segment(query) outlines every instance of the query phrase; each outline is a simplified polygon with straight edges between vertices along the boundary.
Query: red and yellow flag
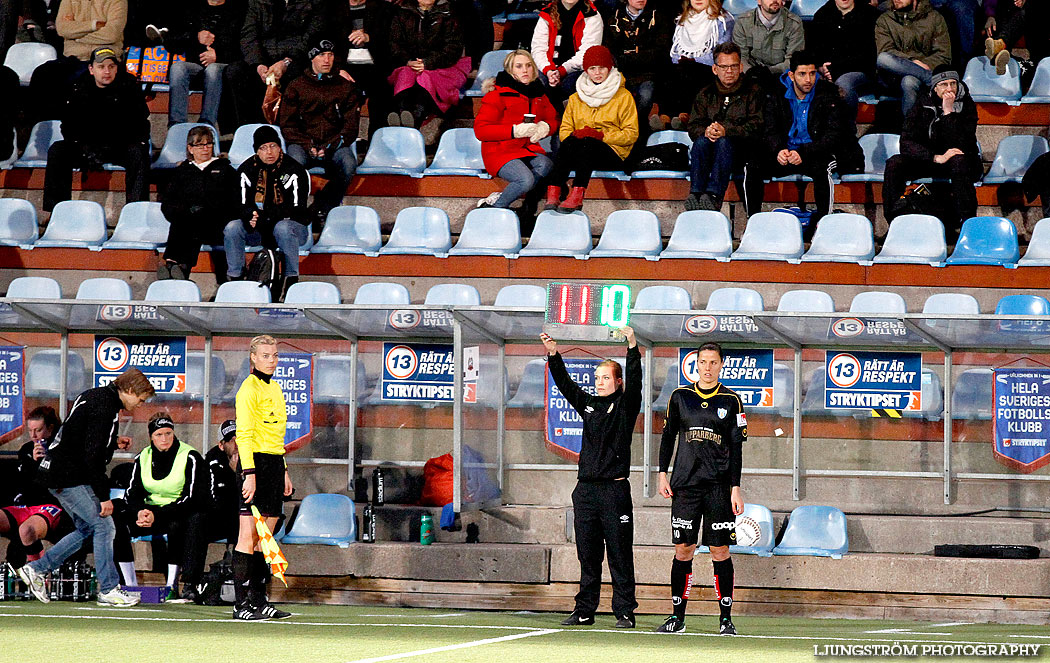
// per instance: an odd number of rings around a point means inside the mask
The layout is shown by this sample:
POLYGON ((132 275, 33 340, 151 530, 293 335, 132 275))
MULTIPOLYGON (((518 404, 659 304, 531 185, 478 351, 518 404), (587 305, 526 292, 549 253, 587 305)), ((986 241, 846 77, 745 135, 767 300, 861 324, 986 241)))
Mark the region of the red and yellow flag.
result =
POLYGON ((252 506, 251 508, 260 542, 260 546, 267 562, 271 567, 272 574, 277 578, 287 587, 287 583, 284 577, 284 571, 288 568, 288 563, 272 534, 266 524, 265 520, 256 507, 252 506))

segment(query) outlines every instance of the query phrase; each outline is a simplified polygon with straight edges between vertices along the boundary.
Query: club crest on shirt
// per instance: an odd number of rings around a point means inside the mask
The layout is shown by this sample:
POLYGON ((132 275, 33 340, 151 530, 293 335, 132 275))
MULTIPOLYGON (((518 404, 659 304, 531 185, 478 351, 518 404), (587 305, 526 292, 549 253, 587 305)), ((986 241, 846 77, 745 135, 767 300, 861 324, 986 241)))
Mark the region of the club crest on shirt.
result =
POLYGON ((728 413, 728 409, 726 408, 718 408, 717 410, 717 414, 720 419, 724 419, 727 415, 728 413))

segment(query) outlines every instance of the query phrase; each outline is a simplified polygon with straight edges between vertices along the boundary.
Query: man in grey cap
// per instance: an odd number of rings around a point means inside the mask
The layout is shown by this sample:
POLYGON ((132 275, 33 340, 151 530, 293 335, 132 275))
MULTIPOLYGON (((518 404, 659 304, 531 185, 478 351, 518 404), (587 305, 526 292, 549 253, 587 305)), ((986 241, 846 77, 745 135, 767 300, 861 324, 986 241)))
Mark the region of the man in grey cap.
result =
POLYGON ((209 490, 211 497, 212 508, 207 520, 208 541, 217 541, 225 539, 231 544, 236 541, 239 524, 238 509, 238 497, 240 490, 240 482, 236 470, 239 461, 236 439, 236 421, 227 419, 219 427, 220 441, 206 454, 205 459, 209 477, 209 490))

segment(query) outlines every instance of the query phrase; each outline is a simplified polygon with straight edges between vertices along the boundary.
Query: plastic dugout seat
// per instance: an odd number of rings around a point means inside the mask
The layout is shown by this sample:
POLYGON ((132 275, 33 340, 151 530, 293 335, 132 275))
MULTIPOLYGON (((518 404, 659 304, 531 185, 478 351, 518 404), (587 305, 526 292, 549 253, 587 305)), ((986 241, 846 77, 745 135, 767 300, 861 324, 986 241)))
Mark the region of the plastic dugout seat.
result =
POLYGON ((474 286, 465 284, 447 283, 445 284, 437 284, 429 288, 424 301, 424 305, 435 306, 480 306, 480 294, 474 286))
POLYGON ((570 214, 563 214, 552 211, 543 211, 538 217, 528 245, 521 249, 519 256, 560 256, 586 258, 592 249, 590 220, 583 212, 577 211, 570 214))
POLYGON ((151 283, 146 292, 145 301, 166 302, 182 302, 195 303, 201 301, 201 293, 196 283, 190 280, 166 279, 151 283))
POLYGON ((958 377, 952 392, 952 407, 953 419, 988 420, 993 419, 993 373, 991 368, 977 368, 964 371, 958 377))
POLYGON ((806 21, 812 20, 817 10, 825 4, 825 0, 793 0, 790 7, 790 11, 806 21))
POLYGON ((780 363, 774 363, 773 368, 774 389, 773 408, 780 416, 787 418, 793 418, 794 400, 794 370, 790 366, 780 363))
MULTIPOLYGON (((478 71, 471 87, 464 92, 464 96, 469 97, 480 97, 484 96, 482 86, 485 80, 493 78, 503 69, 503 63, 505 59, 512 51, 504 49, 500 50, 489 51, 483 55, 479 64, 478 71)), ((469 132, 473 129, 467 129, 469 132)))
POLYGON ((542 309, 546 306, 547 292, 544 287, 536 285, 516 284, 502 287, 497 294, 494 305, 498 307, 533 308, 542 309))
POLYGON ((764 311, 764 303, 761 294, 752 289, 744 288, 727 287, 714 290, 709 297, 706 307, 707 311, 764 311))
POLYGON ((737 17, 746 12, 757 8, 757 0, 726 0, 723 4, 723 9, 730 13, 735 17, 737 17))
POLYGON ((969 218, 964 223, 952 254, 944 263, 948 265, 1000 265, 1013 268, 1020 258, 1017 230, 1012 221, 1002 217, 984 216, 969 218))
POLYGON ((472 128, 454 128, 445 131, 441 136, 432 164, 423 171, 424 176, 437 175, 454 175, 473 176, 485 179, 492 179, 491 175, 486 171, 481 152, 481 143, 476 137, 472 128))
MULTIPOLYGON (((349 377, 350 373, 350 355, 320 354, 314 356, 314 375, 313 398, 315 403, 336 404, 345 405, 349 403, 350 391, 349 377)), ((357 398, 359 402, 363 400, 368 390, 368 382, 364 363, 359 356, 357 367, 357 398)))
POLYGON ((60 202, 56 205, 43 235, 33 246, 40 247, 65 247, 98 249, 106 239, 106 227, 105 212, 99 203, 87 200, 69 200, 60 202))
POLYGON ((379 251, 380 255, 399 254, 434 255, 445 257, 452 246, 449 218, 446 212, 440 208, 415 206, 402 209, 398 214, 387 242, 379 251))
POLYGON ((692 305, 690 293, 680 286, 658 285, 643 287, 638 293, 632 308, 639 310, 692 310, 692 305))
POLYGON ((344 549, 357 539, 355 510, 353 501, 346 495, 323 493, 306 495, 299 507, 297 515, 289 530, 282 539, 282 544, 317 544, 338 546, 344 549))
POLYGON ((386 174, 405 175, 422 178, 426 163, 424 139, 419 130, 408 127, 382 127, 375 132, 370 142, 368 151, 356 172, 360 174, 386 174))
POLYGON ((1044 58, 1037 65, 1028 93, 1023 96, 1021 100, 1022 103, 1050 103, 1050 62, 1044 58))
POLYGON ((513 396, 506 404, 511 408, 543 408, 545 399, 546 360, 542 359, 533 359, 528 362, 523 370, 521 379, 513 396))
MULTIPOLYGON (((160 401, 182 401, 189 400, 202 402, 204 398, 204 387, 205 357, 203 352, 188 352, 186 356, 186 379, 185 388, 182 393, 159 393, 154 397, 160 401)), ((211 382, 210 401, 216 403, 222 400, 226 381, 226 372, 225 363, 218 355, 211 355, 211 382)))
POLYGON ((79 300, 122 301, 131 301, 133 298, 131 286, 125 281, 115 278, 102 277, 86 279, 80 283, 75 298, 79 300))
POLYGON ((833 313, 835 310, 833 298, 827 292, 814 290, 800 289, 785 292, 778 301, 777 312, 801 312, 824 313, 833 313))
POLYGON ((21 157, 14 162, 14 167, 29 168, 42 168, 46 166, 48 150, 52 144, 62 139, 60 120, 47 120, 39 122, 32 127, 26 147, 21 157))
POLYGON ((654 412, 661 411, 666 411, 669 399, 674 390, 679 388, 679 378, 680 368, 676 362, 672 362, 665 375, 665 379, 658 396, 653 400, 652 409, 654 412))
POLYGON ((902 416, 906 418, 921 418, 933 421, 939 421, 943 416, 943 389, 939 375, 927 367, 923 367, 921 373, 921 409, 916 411, 903 411, 902 416))
POLYGON ((381 236, 380 217, 374 209, 364 206, 351 205, 335 207, 328 213, 325 225, 316 244, 311 249, 311 253, 353 253, 371 255, 377 255, 382 245, 381 236))
POLYGON ((874 263, 897 263, 938 265, 945 261, 947 254, 947 248, 943 223, 935 216, 920 214, 904 214, 892 220, 881 251, 873 260, 874 263))
MULTIPOLYGON (((59 398, 61 379, 60 362, 61 350, 49 349, 36 352, 29 359, 25 375, 26 395, 32 398, 59 398)), ((88 378, 83 358, 72 350, 67 355, 67 369, 66 394, 71 399, 88 387, 88 378)))
POLYGON ((839 560, 848 550, 848 542, 846 516, 840 509, 829 506, 806 505, 795 508, 790 515, 779 544, 773 548, 773 555, 796 555, 829 557, 839 560))
POLYGON ((803 254, 802 230, 798 218, 785 212, 759 212, 749 218, 738 249, 731 256, 731 260, 783 260, 797 263, 803 254))
POLYGON ((801 409, 803 415, 810 416, 845 417, 851 417, 855 411, 850 409, 832 408, 825 408, 826 371, 821 367, 811 371, 803 378, 804 394, 801 409))
POLYGON ((886 164, 889 158, 900 153, 900 136, 896 134, 871 133, 863 136, 858 140, 864 154, 864 169, 862 173, 845 174, 840 177, 842 182, 879 182, 883 180, 886 164))
POLYGON ((872 226, 870 220, 863 215, 847 213, 831 213, 820 219, 811 243, 811 248, 802 257, 803 262, 844 262, 867 263, 873 259, 875 252, 872 226))
POLYGON ((971 96, 975 102, 996 102, 1017 105, 1021 99, 1020 69, 1016 60, 1009 59, 1006 75, 998 76, 994 63, 990 63, 987 57, 982 55, 973 58, 967 63, 963 77, 963 81, 968 88, 971 96))
POLYGON ((44 63, 58 58, 58 53, 53 46, 43 43, 26 42, 11 45, 4 61, 4 66, 10 68, 18 75, 21 86, 28 86, 33 73, 38 66, 44 63))
MULTIPOLYGON (((664 130, 651 133, 647 139, 646 144, 648 146, 677 142, 685 146, 687 150, 691 149, 692 143, 687 131, 677 130, 664 130)), ((688 170, 681 171, 673 170, 642 170, 631 173, 632 179, 689 179, 690 175, 688 170)))
POLYGON ((317 281, 297 282, 288 288, 285 299, 285 304, 308 305, 341 304, 341 295, 338 287, 332 283, 317 281))
POLYGON ((1045 218, 1038 221, 1034 227, 1031 238, 1024 256, 1017 263, 1018 267, 1025 266, 1043 266, 1050 265, 1050 218, 1045 218))
POLYGON ((720 211, 696 210, 679 213, 666 248, 660 254, 660 258, 703 258, 727 262, 732 252, 732 238, 729 220, 720 211))
POLYGON ((158 157, 152 164, 151 168, 155 170, 164 169, 174 169, 178 163, 187 159, 186 150, 188 133, 193 128, 199 126, 208 128, 211 133, 214 144, 213 152, 214 156, 219 156, 219 138, 214 128, 205 123, 176 123, 168 128, 164 144, 158 157))
POLYGON ((1035 159, 1050 149, 1046 139, 1041 136, 1023 135, 1005 136, 999 143, 995 157, 988 173, 982 180, 987 184, 999 184, 1005 182, 1020 182, 1025 173, 1035 159))
POLYGON ((0 246, 26 246, 34 244, 38 238, 38 220, 35 206, 27 200, 12 198, 0 198, 0 246))
MULTIPOLYGON (((256 154, 253 144, 253 136, 255 131, 266 124, 259 123, 244 124, 236 130, 233 139, 228 155, 233 168, 238 168, 242 163, 256 154)), ((286 150, 286 144, 280 128, 276 125, 268 125, 277 131, 282 151, 286 150)), ((183 153, 185 149, 185 137, 183 143, 183 153)))
POLYGON ((120 213, 117 224, 110 239, 102 244, 102 249, 143 249, 154 250, 167 243, 170 226, 169 222, 161 211, 161 203, 157 202, 138 201, 125 204, 120 213))
POLYGON ((902 296, 896 293, 881 291, 868 291, 859 293, 852 299, 849 310, 850 313, 863 314, 867 313, 876 314, 903 314, 907 313, 906 303, 902 296))
POLYGON ((26 276, 15 278, 9 285, 5 297, 11 299, 62 299, 60 284, 50 277, 26 276))
POLYGON ((520 251, 522 247, 521 241, 520 222, 516 214, 509 209, 497 208, 477 208, 468 212, 456 245, 449 250, 449 255, 500 255, 514 258, 520 251))
MULTIPOLYGON (((772 557, 775 533, 772 513, 767 507, 760 505, 745 503, 743 513, 735 518, 737 523, 744 518, 750 518, 758 523, 760 531, 759 540, 752 546, 733 545, 729 546, 730 553, 739 554, 752 554, 765 557, 772 557)), ((708 546, 698 545, 696 549, 696 554, 709 552, 708 546)))
POLYGON ((361 285, 356 292, 353 304, 358 305, 386 305, 390 306, 411 305, 410 293, 405 286, 399 283, 381 282, 372 282, 361 285))
POLYGON ((510 385, 506 365, 501 365, 496 357, 482 356, 480 360, 479 377, 476 387, 476 406, 495 408, 500 406, 500 398, 498 386, 498 371, 502 371, 504 391, 503 402, 507 403, 510 399, 510 385))
POLYGON ((232 281, 221 284, 216 290, 215 303, 233 303, 266 304, 271 303, 271 295, 269 287, 255 282, 241 281, 232 281))
POLYGON ((649 260, 658 260, 662 247, 659 218, 653 212, 645 210, 625 210, 613 211, 607 218, 602 234, 597 245, 590 253, 590 257, 643 257, 649 260))
POLYGON ((971 295, 963 293, 937 293, 927 297, 924 303, 922 313, 929 315, 953 314, 976 315, 980 314, 980 307, 976 298, 971 295))

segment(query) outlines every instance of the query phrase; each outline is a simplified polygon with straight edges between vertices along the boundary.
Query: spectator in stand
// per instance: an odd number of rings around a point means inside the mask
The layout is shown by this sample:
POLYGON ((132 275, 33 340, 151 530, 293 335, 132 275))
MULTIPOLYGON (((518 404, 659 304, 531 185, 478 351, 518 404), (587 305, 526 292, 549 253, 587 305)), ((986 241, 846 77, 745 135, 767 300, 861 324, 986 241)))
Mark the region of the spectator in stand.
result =
MULTIPOLYGON (((168 237, 164 252, 158 263, 158 278, 188 279, 192 268, 196 266, 202 244, 223 245, 223 229, 232 220, 239 219, 240 211, 237 195, 238 176, 227 158, 214 156, 214 135, 207 127, 197 126, 190 129, 187 138, 187 159, 174 168, 162 204, 162 212, 170 225, 168 237)), ((225 277, 225 258, 219 259, 219 252, 212 252, 213 260, 223 265, 216 264, 216 273, 220 280, 225 277)))
POLYGON ((471 66, 475 69, 479 66, 481 59, 485 53, 493 50, 495 39, 493 20, 493 14, 488 4, 494 0, 449 0, 451 12, 461 29, 461 35, 466 53, 471 59, 471 66))
POLYGON ((551 91, 550 95, 553 103, 560 105, 576 90, 576 79, 582 74, 584 54, 591 46, 601 44, 603 35, 603 19, 591 0, 553 0, 540 10, 533 36, 530 50, 540 72, 545 78, 545 83, 551 91))
POLYGON ((733 29, 733 41, 741 48, 743 72, 754 79, 771 93, 778 93, 778 78, 788 70, 791 55, 805 46, 804 32, 802 20, 786 8, 784 0, 758 0, 758 7, 739 15, 733 29))
POLYGON ((818 71, 824 80, 835 83, 841 90, 849 107, 855 115, 859 100, 859 95, 871 87, 875 80, 875 52, 874 29, 878 11, 864 0, 829 0, 817 10, 809 27, 809 35, 813 50, 821 63, 818 71))
POLYGON ((986 17, 984 31, 987 37, 985 41, 985 54, 996 66, 997 74, 1005 75, 1010 57, 1010 51, 1023 36, 1030 60, 1036 64, 1050 52, 1050 37, 1046 31, 1047 21, 1050 16, 1045 0, 1041 3, 1036 0, 984 0, 984 13, 986 17))
MULTIPOLYGON (((681 14, 676 20, 671 44, 670 58, 673 64, 670 70, 669 80, 674 82, 668 88, 660 109, 670 120, 671 128, 678 130, 686 129, 689 119, 689 111, 699 91, 714 81, 714 50, 718 45, 731 40, 735 21, 731 14, 723 9, 721 0, 684 0, 681 14)), ((652 124, 653 129, 663 128, 663 118, 652 124)))
POLYGON ((172 60, 169 70, 169 82, 170 86, 168 122, 169 126, 187 121, 187 109, 190 86, 203 80, 204 95, 199 121, 218 127, 218 111, 222 94, 223 72, 227 65, 241 59, 239 36, 245 13, 244 0, 198 0, 185 32, 168 40, 168 46, 173 52, 183 54, 187 60, 172 60))
POLYGON ((206 470, 204 460, 197 451, 176 437, 172 417, 166 412, 155 412, 148 421, 150 444, 136 457, 129 486, 125 496, 127 508, 118 520, 114 554, 118 564, 134 564, 131 537, 167 534, 168 565, 166 585, 172 589, 166 601, 180 603, 196 600, 198 583, 202 570, 207 543, 204 537, 204 516, 208 503, 206 470), (184 589, 180 597, 177 588, 180 571, 184 589))
POLYGON ((294 159, 283 153, 277 131, 271 126, 265 125, 255 130, 252 143, 256 153, 238 168, 241 218, 229 222, 224 229, 224 245, 228 263, 227 276, 229 280, 241 280, 245 265, 245 247, 250 244, 281 250, 283 254, 284 278, 272 294, 275 301, 282 301, 287 288, 299 281, 299 247, 307 242, 310 222, 307 210, 307 200, 310 190, 310 177, 305 168, 294 159))
POLYGON ((238 476, 239 454, 236 442, 236 421, 227 419, 220 426, 219 431, 220 439, 216 446, 209 450, 205 457, 209 478, 209 489, 211 500, 211 508, 206 519, 207 541, 227 540, 228 545, 233 545, 237 540, 239 529, 239 512, 240 480, 238 476))
POLYGON ((976 215, 977 199, 974 184, 981 177, 983 170, 976 134, 978 119, 976 105, 957 72, 948 65, 941 65, 933 72, 931 89, 911 111, 905 120, 901 138, 901 153, 890 158, 886 166, 883 189, 883 202, 887 219, 891 220, 901 213, 900 203, 907 181, 925 177, 948 177, 951 183, 951 217, 945 220, 949 237, 957 235, 962 221, 976 215))
POLYGON ((323 38, 308 52, 312 69, 291 83, 283 96, 280 108, 279 123, 286 141, 289 156, 307 168, 318 166, 323 167, 327 185, 315 195, 308 214, 317 230, 323 225, 329 211, 341 203, 358 164, 352 150, 359 133, 361 99, 356 86, 346 79, 334 73, 335 58, 333 42, 323 38))
POLYGON ((243 59, 229 64, 223 72, 223 84, 231 90, 228 97, 232 102, 235 126, 263 122, 262 103, 268 85, 281 90, 304 70, 309 49, 326 27, 329 17, 326 0, 248 0, 248 6, 240 36, 240 43, 243 59))
POLYGON ((902 94, 902 113, 906 118, 916 103, 923 87, 931 86, 931 72, 939 66, 951 64, 951 45, 945 20, 938 12, 932 9, 928 0, 892 0, 893 8, 878 17, 875 28, 875 38, 877 54, 876 64, 878 72, 891 87, 900 87, 902 94))
POLYGON ((7 161, 13 161, 17 156, 17 147, 15 139, 15 132, 20 109, 21 95, 21 89, 18 75, 8 67, 0 65, 0 98, 8 100, 0 108, 0 163, 7 161))
POLYGON ((553 163, 539 143, 559 126, 557 113, 547 97, 536 66, 529 52, 521 49, 512 52, 505 58, 503 70, 493 79, 482 84, 486 92, 474 122, 474 133, 482 145, 482 156, 488 172, 508 182, 508 187, 479 202, 478 207, 509 208, 514 201, 527 195, 521 210, 520 218, 527 221, 534 217, 538 198, 527 196, 530 192, 541 192, 540 186, 553 167, 553 163))
POLYGON ((567 214, 580 210, 591 175, 594 170, 621 170, 639 135, 637 110, 632 95, 626 90, 624 78, 615 67, 610 50, 601 44, 588 48, 582 63, 585 74, 578 78, 576 84, 577 92, 570 97, 559 130, 561 145, 556 154, 548 188, 545 209, 567 214), (567 197, 562 196, 570 171, 575 171, 572 187, 567 197))
POLYGON ((17 33, 22 5, 21 0, 8 0, 0 4, 0 63, 5 58, 8 50, 15 42, 17 33))
MULTIPOLYGON (((464 57, 461 29, 450 11, 447 0, 419 0, 411 2, 396 12, 390 29, 390 44, 392 64, 396 67, 387 80, 393 88, 393 108, 400 112, 388 113, 387 124, 421 128, 428 116, 446 113, 459 99, 460 91, 470 71, 470 58, 464 57)), ((427 144, 434 143, 441 118, 428 131, 427 144)))
POLYGON ((761 134, 763 127, 763 94, 755 82, 741 77, 741 56, 739 46, 730 41, 715 46, 713 67, 716 78, 715 82, 701 90, 695 99, 689 121, 689 134, 693 142, 690 152, 690 193, 685 202, 686 210, 720 210, 731 174, 744 172, 744 164, 756 152, 757 142, 754 138, 761 134))
POLYGON ((148 178, 150 164, 149 139, 150 133, 149 112, 140 84, 124 70, 119 54, 107 46, 93 51, 88 71, 77 80, 67 100, 61 123, 62 139, 49 147, 44 186, 43 209, 50 213, 58 202, 71 199, 72 169, 78 166, 83 172, 100 170, 105 163, 119 164, 125 168, 126 202, 149 200, 148 178))
POLYGON ((390 24, 395 6, 386 0, 338 0, 334 10, 335 34, 340 36, 334 40, 337 67, 340 75, 355 83, 364 94, 368 104, 368 132, 370 137, 378 128, 385 126, 390 106, 392 93, 386 79, 391 70, 389 36, 390 24))
MULTIPOLYGON (((603 42, 610 50, 626 83, 626 88, 634 95, 639 115, 639 127, 648 128, 649 116, 657 91, 663 92, 671 39, 672 23, 669 13, 648 0, 621 0, 606 25, 603 42)), ((696 0, 703 3, 709 0, 696 0)))
POLYGON ((932 8, 937 11, 944 17, 949 28, 952 53, 955 55, 954 66, 958 68, 964 68, 968 59, 978 53, 976 19, 983 0, 930 0, 932 8))
MULTIPOLYGON (((25 4, 28 10, 21 29, 27 41, 50 44, 60 53, 63 49, 63 38, 58 35, 56 25, 59 3, 52 0, 27 0, 25 4)), ((17 2, 1 3, 9 7, 16 6, 17 2)))

